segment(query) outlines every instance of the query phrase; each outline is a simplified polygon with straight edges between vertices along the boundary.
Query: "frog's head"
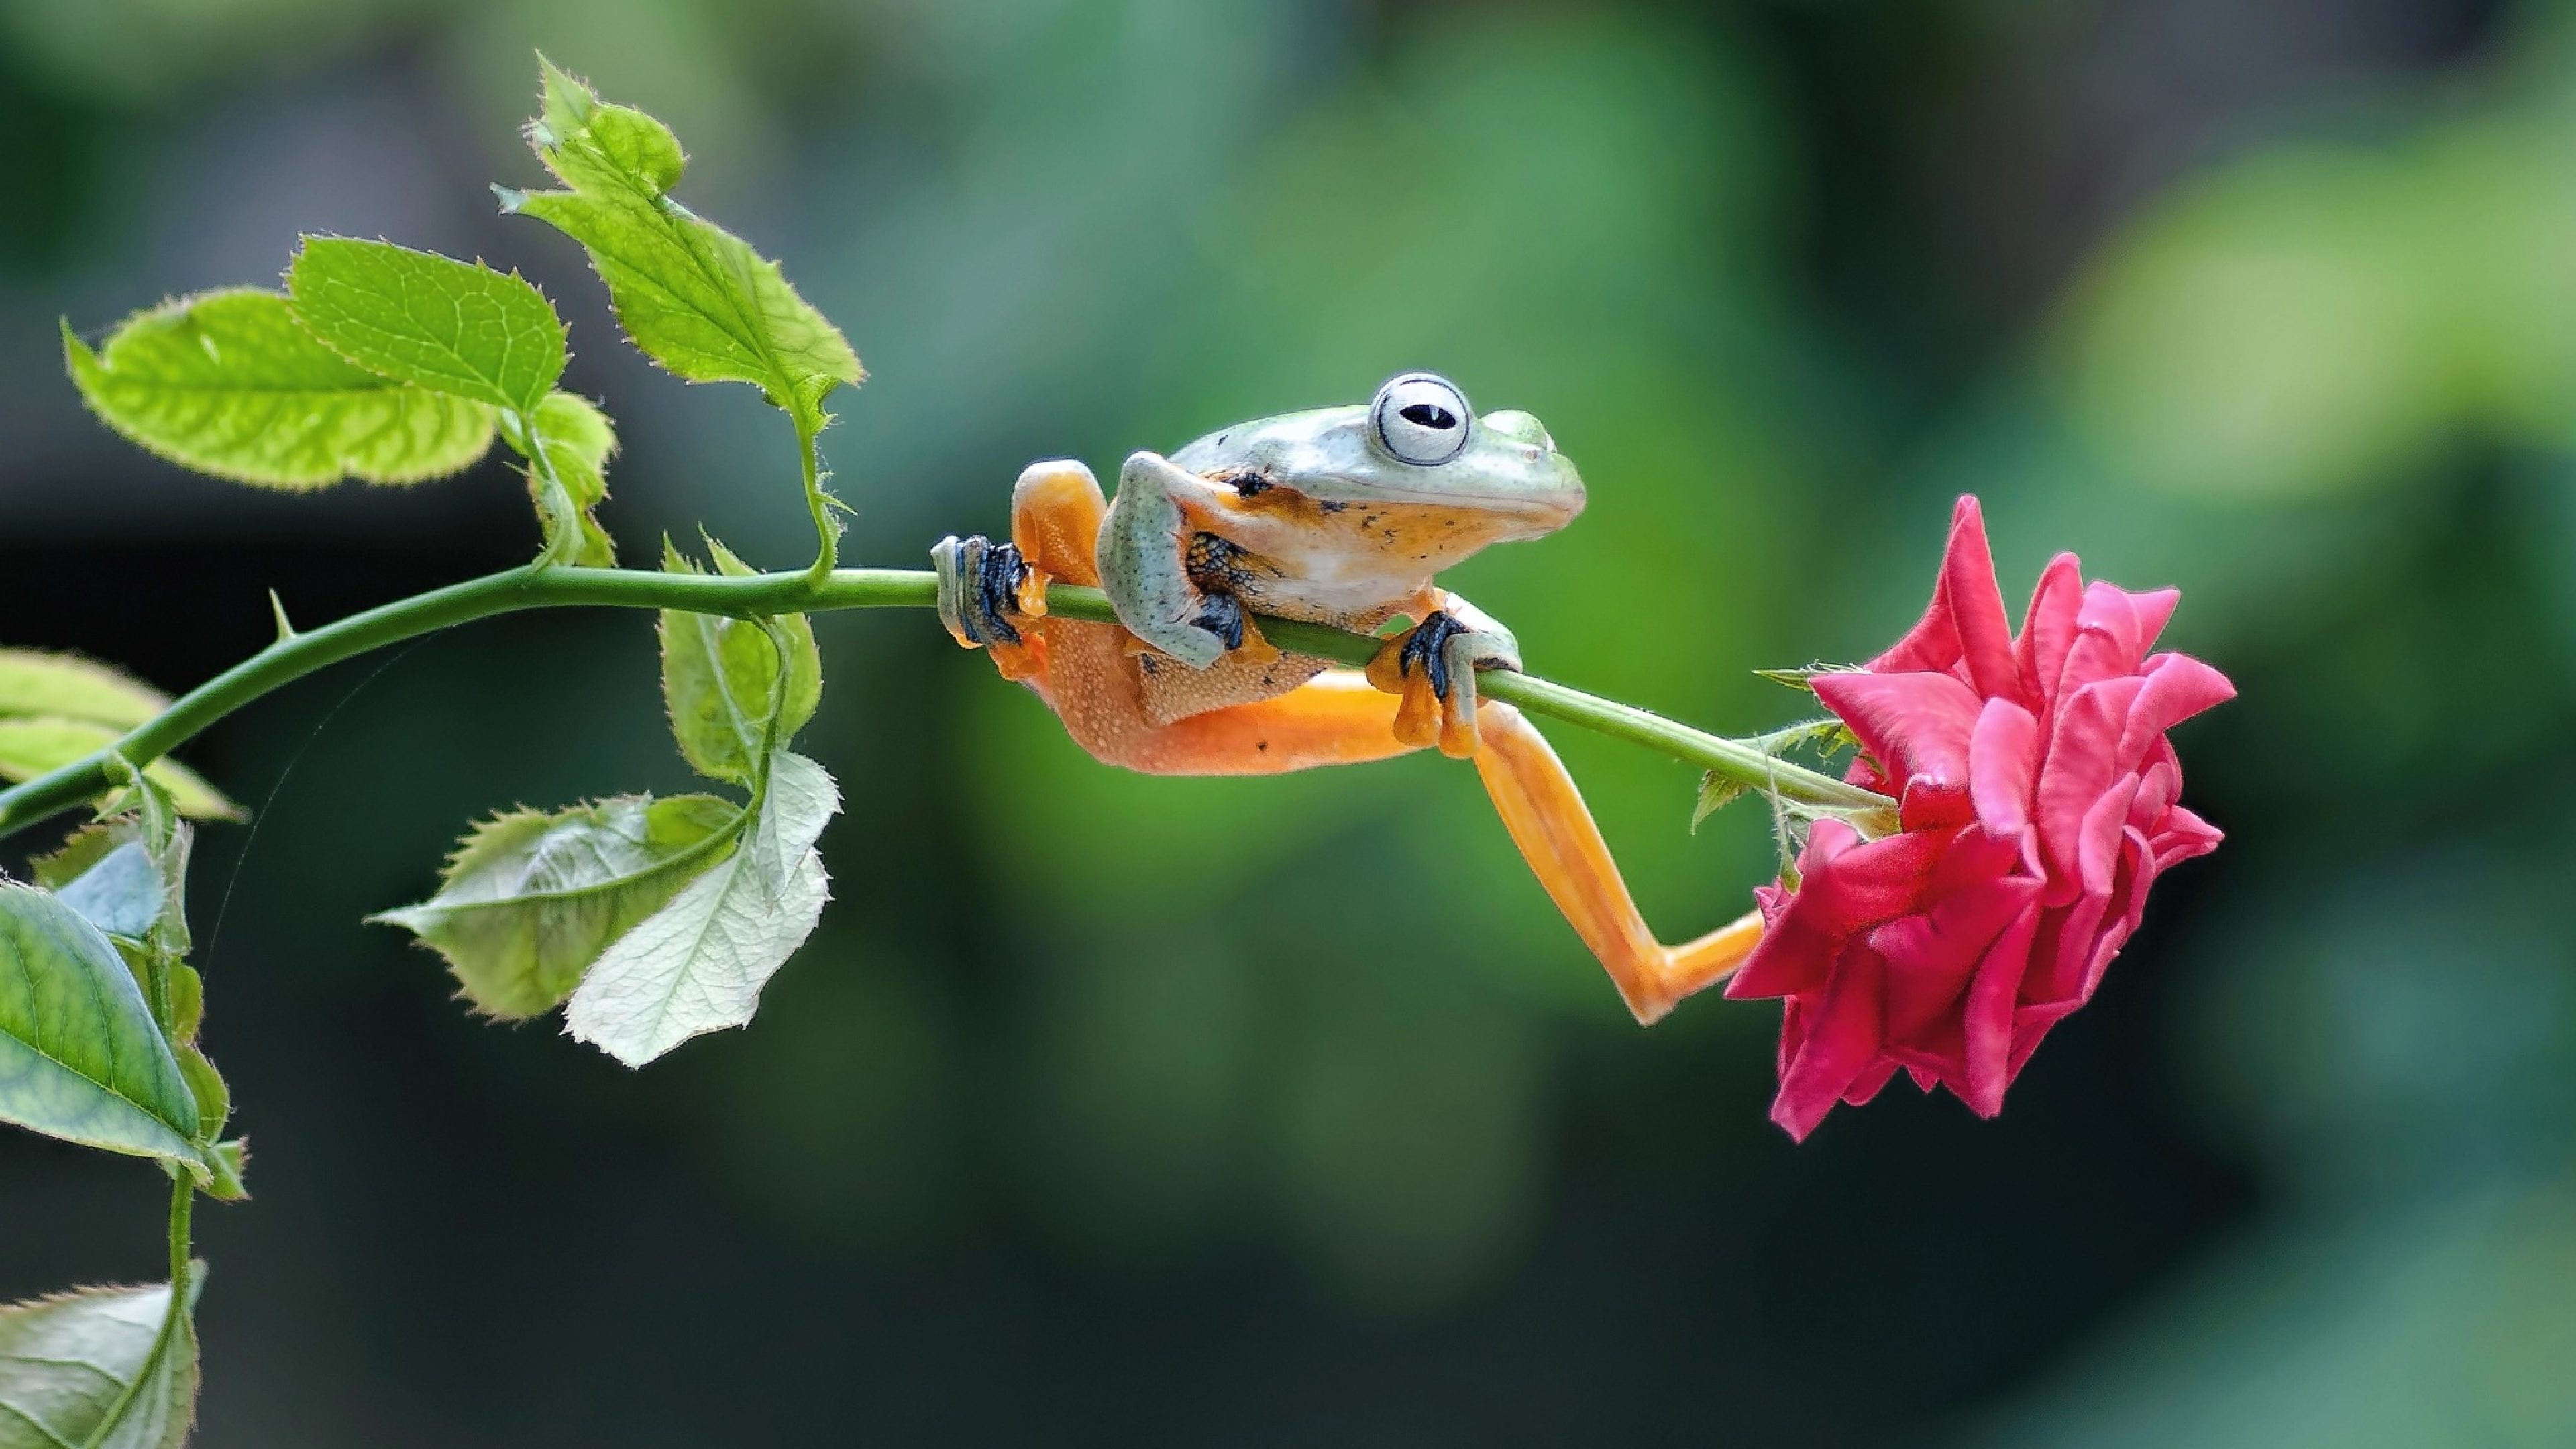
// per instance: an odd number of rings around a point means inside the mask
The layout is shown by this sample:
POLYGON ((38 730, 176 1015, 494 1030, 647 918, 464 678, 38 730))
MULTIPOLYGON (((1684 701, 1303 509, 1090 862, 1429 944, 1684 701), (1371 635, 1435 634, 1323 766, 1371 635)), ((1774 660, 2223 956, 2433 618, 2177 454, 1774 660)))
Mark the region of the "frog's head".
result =
POLYGON ((1508 410, 1477 416, 1455 384, 1433 374, 1414 371, 1385 382, 1369 404, 1303 411, 1237 425, 1199 439, 1170 458, 1181 469, 1242 488, 1281 487, 1329 504, 1417 503, 1475 511, 1495 527, 1488 540, 1538 537, 1563 526, 1583 509, 1586 492, 1572 462, 1557 451, 1546 429, 1529 413, 1508 410))

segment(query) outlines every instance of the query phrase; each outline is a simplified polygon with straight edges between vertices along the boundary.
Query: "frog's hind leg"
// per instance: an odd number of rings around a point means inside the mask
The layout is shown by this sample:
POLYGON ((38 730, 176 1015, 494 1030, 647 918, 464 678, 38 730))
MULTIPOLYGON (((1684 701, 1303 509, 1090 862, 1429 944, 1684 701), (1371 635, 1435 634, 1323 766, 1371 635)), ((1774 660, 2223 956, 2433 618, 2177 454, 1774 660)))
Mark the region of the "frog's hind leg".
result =
POLYGON ((1543 736, 1511 706, 1488 700, 1476 716, 1480 747, 1473 755, 1481 778, 1507 830, 1539 880, 1587 946, 1598 956, 1640 1024, 1657 1021, 1684 997, 1726 979, 1749 954, 1763 932, 1760 914, 1754 911, 1694 941, 1669 947, 1658 942, 1643 920, 1577 787, 1543 736))
POLYGON ((1054 580, 1089 586, 1099 582, 1093 551, 1107 502, 1090 468, 1072 459, 1032 463, 1021 473, 1013 489, 1011 543, 997 545, 980 535, 945 539, 933 549, 941 620, 963 648, 987 647, 1003 677, 1021 680, 1040 678, 1047 672, 1046 630, 1023 627, 1045 615, 1045 589, 1054 580))
POLYGON ((1077 744, 1102 762, 1153 775, 1254 775, 1385 759, 1417 748, 1398 739, 1393 724, 1399 700, 1374 688, 1357 671, 1326 670, 1286 693, 1157 722, 1143 706, 1135 656, 1127 650, 1129 636, 1114 626, 1058 621, 1049 631, 1056 664, 1040 690, 1077 744))

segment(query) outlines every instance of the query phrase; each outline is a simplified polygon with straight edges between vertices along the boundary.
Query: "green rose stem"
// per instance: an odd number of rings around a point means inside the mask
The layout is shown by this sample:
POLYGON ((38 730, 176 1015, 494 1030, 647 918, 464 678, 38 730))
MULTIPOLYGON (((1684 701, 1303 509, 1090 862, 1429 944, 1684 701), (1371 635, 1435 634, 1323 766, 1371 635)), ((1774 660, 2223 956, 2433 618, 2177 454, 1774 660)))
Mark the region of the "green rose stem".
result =
POLYGON ((150 1351, 102 1417, 102 1436, 88 1442, 123 1442, 103 1437, 126 1424, 138 1396, 162 1390, 159 1365, 167 1355, 180 1350, 180 1341, 191 1308, 192 1208, 199 1189, 185 1169, 176 1169, 168 1218, 170 1269, 168 1302, 150 1351))
MULTIPOLYGON (((138 767, 160 757, 230 713, 293 680, 360 654, 471 620, 543 607, 592 606, 668 609, 745 618, 852 608, 936 606, 936 577, 926 570, 838 569, 819 577, 806 571, 741 576, 699 575, 627 569, 528 566, 472 579, 362 612, 323 627, 285 637, 190 692, 111 746, 0 793, 0 837, 101 794, 111 786, 105 768, 111 752, 138 767)), ((1893 822, 1895 802, 1877 793, 1778 759, 1753 743, 1717 737, 1653 714, 1530 675, 1483 670, 1478 685, 1486 697, 1649 747, 1799 807, 1860 814, 1865 833, 1893 822)), ((1354 666, 1366 664, 1383 640, 1323 625, 1262 617, 1264 635, 1283 648, 1354 666)), ((1098 589, 1057 584, 1048 592, 1048 608, 1057 617, 1115 623, 1110 603, 1098 589)))

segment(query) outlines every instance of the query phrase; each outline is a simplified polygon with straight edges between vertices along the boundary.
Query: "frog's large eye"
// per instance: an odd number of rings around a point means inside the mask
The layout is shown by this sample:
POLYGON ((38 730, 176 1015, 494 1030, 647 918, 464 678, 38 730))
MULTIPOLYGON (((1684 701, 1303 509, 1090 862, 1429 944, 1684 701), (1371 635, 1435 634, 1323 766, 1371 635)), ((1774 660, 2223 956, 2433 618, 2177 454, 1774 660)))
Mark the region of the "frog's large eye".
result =
POLYGON ((1435 466, 1452 460, 1466 448, 1473 414, 1463 394, 1449 381, 1430 373, 1407 373, 1390 380, 1379 389, 1370 409, 1371 428, 1382 447, 1398 461, 1415 466, 1435 466))

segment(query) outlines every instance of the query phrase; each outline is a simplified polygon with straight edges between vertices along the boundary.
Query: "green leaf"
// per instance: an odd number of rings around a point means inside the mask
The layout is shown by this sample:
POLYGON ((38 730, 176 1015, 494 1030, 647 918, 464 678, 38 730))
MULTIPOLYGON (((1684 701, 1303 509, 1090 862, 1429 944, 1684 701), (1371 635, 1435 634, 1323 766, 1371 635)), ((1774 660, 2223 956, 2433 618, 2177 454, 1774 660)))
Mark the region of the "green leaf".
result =
POLYGON ((170 1039, 183 1043, 194 1043, 202 1026, 203 1012, 202 977, 189 965, 173 962, 170 968, 171 1014, 166 1033, 170 1039))
POLYGON ((1793 724, 1761 736, 1758 742, 1766 753, 1777 756, 1794 749, 1809 748, 1821 756, 1830 756, 1846 748, 1857 748, 1857 740, 1846 723, 1837 717, 1826 716, 1793 724))
POLYGON ((814 843, 839 805, 837 789, 819 764, 782 750, 771 759, 756 819, 734 853, 608 947, 574 991, 566 1009, 566 1030, 631 1066, 640 1066, 694 1035, 748 1023, 766 982, 814 928, 828 894, 828 880, 814 843))
POLYGON ((307 236, 287 273, 288 290, 297 319, 332 352, 379 376, 526 415, 553 389, 565 366, 565 332, 552 307, 536 288, 515 274, 379 241, 307 236))
POLYGON ((608 289, 621 324, 636 346, 674 373, 692 381, 740 380, 757 386, 809 436, 824 424, 820 401, 835 385, 859 383, 864 371, 840 331, 798 295, 775 265, 732 234, 696 216, 666 194, 679 179, 686 159, 669 128, 639 110, 600 102, 595 90, 542 60, 543 111, 527 132, 539 159, 569 189, 528 193, 500 189, 504 208, 543 219, 584 245, 608 289))
POLYGON ((208 1164, 211 1169, 211 1179, 202 1191, 220 1201, 241 1201, 250 1198, 246 1186, 246 1172, 250 1156, 246 1138, 237 1138, 215 1144, 208 1154, 208 1164))
POLYGON ((369 918, 408 929, 445 957, 470 1001, 481 1011, 510 1019, 536 1015, 559 1003, 607 947, 725 857, 745 819, 740 807, 708 795, 687 795, 664 799, 632 794, 548 814, 522 810, 480 823, 462 840, 443 873, 441 890, 427 902, 369 918))
POLYGON ((54 716, 82 720, 128 730, 143 724, 168 707, 168 697, 113 668, 74 656, 0 647, 0 716, 54 716))
POLYGON ((1847 664, 1827 664, 1820 661, 1804 667, 1784 669, 1758 669, 1751 671, 1758 677, 1795 689, 1812 693, 1812 680, 1822 674, 1860 672, 1862 666, 1847 664))
POLYGON ((612 423, 597 407, 572 393, 549 393, 532 414, 528 477, 531 495, 547 534, 546 560, 592 566, 614 566, 615 544, 597 522, 592 511, 607 497, 604 468, 618 446, 612 423))
POLYGON ((228 1086, 209 1058, 194 1044, 178 1046, 173 1053, 196 1101, 197 1124, 196 1138, 209 1143, 220 1134, 230 1117, 231 1095, 228 1086))
MULTIPOLYGON (((122 732, 113 728, 74 719, 38 717, 34 718, 0 718, 0 778, 23 782, 115 744, 122 732)), ((194 772, 166 758, 146 767, 145 776, 168 791, 182 813, 194 819, 245 819, 244 812, 194 772)))
POLYGON ((435 394, 376 376, 349 363, 312 338, 294 319, 284 296, 254 289, 226 289, 175 300, 128 318, 95 354, 64 326, 67 368, 90 408, 108 426, 149 451, 198 471, 257 485, 302 490, 353 477, 376 483, 406 483, 460 471, 487 451, 494 432, 494 412, 482 403, 435 394))
POLYGON ((186 1441, 194 1416, 198 1371, 193 1309, 205 1268, 195 1264, 177 1317, 171 1317, 171 1285, 95 1288, 0 1307, 0 1449, 175 1449, 186 1441))
POLYGON ((53 894, 35 887, 0 881, 0 1118, 42 1133, 103 1149, 195 1163, 199 1106, 133 975, 104 934, 53 894))
POLYGON ((1697 798, 1689 827, 1694 834, 1707 817, 1744 794, 1747 788, 1742 783, 1721 777, 1714 771, 1704 771, 1698 789, 1697 798))
MULTIPOLYGON (((760 621, 664 610, 659 619, 664 693, 676 743, 693 768, 709 777, 739 784, 751 783, 770 740, 771 714, 778 704, 779 650, 760 621)), ((820 703, 821 661, 809 622, 801 615, 786 615, 776 620, 787 640, 788 676, 775 740, 783 744, 810 719, 820 703)), ((756 572, 711 538, 708 542, 718 573, 745 577, 756 572)), ((697 574, 702 570, 665 541, 665 571, 697 574)))

